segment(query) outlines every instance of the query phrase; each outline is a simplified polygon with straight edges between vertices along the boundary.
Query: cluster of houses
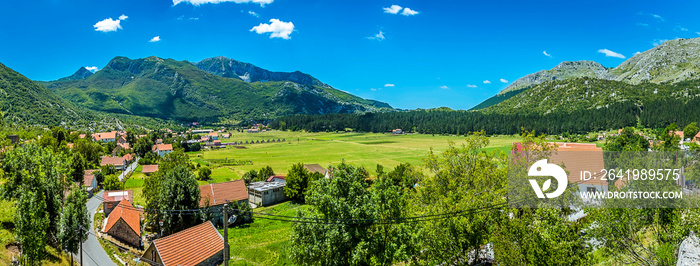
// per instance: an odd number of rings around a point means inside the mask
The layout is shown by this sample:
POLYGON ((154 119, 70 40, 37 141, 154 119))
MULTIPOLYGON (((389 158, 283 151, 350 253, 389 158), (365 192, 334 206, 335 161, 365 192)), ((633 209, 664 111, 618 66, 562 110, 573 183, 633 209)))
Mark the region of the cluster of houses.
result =
MULTIPOLYGON (((223 260, 224 239, 216 228, 223 225, 223 214, 218 212, 205 222, 173 234, 150 241, 145 237, 143 220, 145 217, 144 213, 148 211, 133 205, 133 190, 122 190, 120 191, 105 191, 102 196, 105 219, 101 227, 101 233, 110 241, 127 249, 143 250, 141 260, 154 265, 213 265, 219 263, 223 260)), ((210 208, 220 209, 224 204, 236 202, 240 205, 247 204, 254 206, 266 206, 288 200, 283 189, 286 184, 285 176, 271 176, 264 181, 254 182, 246 186, 244 179, 220 183, 208 184, 199 186, 200 194, 199 207, 203 209, 210 208)), ((320 173, 327 177, 331 174, 318 164, 303 165, 307 171, 320 173)), ((149 174, 158 170, 158 165, 143 165, 143 172, 149 174)), ((93 170, 87 170, 86 176, 91 175, 93 170)))

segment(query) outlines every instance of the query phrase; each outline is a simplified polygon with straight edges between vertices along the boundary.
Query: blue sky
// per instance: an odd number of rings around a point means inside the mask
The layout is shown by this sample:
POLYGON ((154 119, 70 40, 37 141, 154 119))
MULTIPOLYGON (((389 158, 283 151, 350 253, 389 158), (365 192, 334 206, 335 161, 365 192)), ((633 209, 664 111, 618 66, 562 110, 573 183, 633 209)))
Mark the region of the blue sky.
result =
POLYGON ((0 62, 35 80, 51 80, 70 75, 81 66, 103 67, 115 56, 138 58, 153 56, 195 62, 209 57, 224 56, 276 71, 303 71, 337 88, 362 97, 385 101, 398 108, 429 108, 445 106, 456 109, 468 109, 505 88, 512 81, 527 74, 556 66, 560 61, 579 60, 594 60, 608 67, 615 67, 638 51, 646 51, 666 39, 699 37, 700 22, 697 18, 700 2, 692 1, 427 1, 387 0, 326 1, 278 0, 174 0, 145 1, 40 0, 36 1, 3 1, 0 11, 0 62))

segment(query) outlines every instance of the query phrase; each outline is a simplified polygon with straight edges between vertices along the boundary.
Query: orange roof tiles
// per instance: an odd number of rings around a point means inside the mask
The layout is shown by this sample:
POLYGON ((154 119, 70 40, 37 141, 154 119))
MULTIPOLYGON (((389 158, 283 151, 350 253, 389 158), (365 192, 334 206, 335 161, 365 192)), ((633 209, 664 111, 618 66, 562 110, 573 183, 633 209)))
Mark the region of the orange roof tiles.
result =
POLYGON ((204 185, 200 186, 200 207, 206 207, 208 199, 209 206, 219 205, 229 202, 236 202, 248 199, 248 193, 243 179, 239 179, 233 181, 204 185))
POLYGON ((110 214, 104 229, 103 232, 107 232, 115 225, 118 220, 123 220, 137 235, 141 235, 140 226, 140 220, 139 211, 131 205, 131 203, 125 199, 122 199, 119 203, 110 214))
POLYGON ((172 144, 159 144, 155 145, 158 151, 164 151, 173 150, 172 144))
POLYGON ((97 169, 90 169, 84 171, 83 186, 91 186, 94 178, 94 173, 92 173, 99 170, 97 169))
POLYGON ((142 165, 142 173, 146 174, 147 173, 153 173, 158 171, 159 165, 155 164, 157 165, 142 165))
POLYGON ((222 251, 224 247, 223 238, 209 220, 207 222, 200 224, 171 235, 154 240, 153 244, 158 252, 164 266, 177 265, 196 265, 200 263, 222 251))
POLYGON ((110 165, 117 166, 123 166, 125 163, 125 161, 123 157, 103 157, 100 164, 102 166, 110 165))
POLYGON ((132 194, 133 196, 133 191, 131 190, 118 190, 114 191, 104 191, 103 196, 103 202, 117 202, 123 200, 121 199, 125 199, 131 202, 133 201, 132 194))

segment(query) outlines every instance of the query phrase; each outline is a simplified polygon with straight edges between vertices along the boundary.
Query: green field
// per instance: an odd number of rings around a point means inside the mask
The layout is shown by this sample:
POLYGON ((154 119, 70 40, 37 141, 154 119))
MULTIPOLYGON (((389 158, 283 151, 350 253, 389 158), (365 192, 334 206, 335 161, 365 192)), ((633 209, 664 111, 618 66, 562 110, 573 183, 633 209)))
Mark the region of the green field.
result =
MULTIPOLYGON (((415 135, 401 135, 370 133, 316 133, 271 131, 260 133, 234 133, 230 139, 223 139, 222 142, 233 142, 275 139, 287 139, 279 143, 250 144, 237 147, 228 146, 227 148, 188 153, 193 163, 198 163, 203 166, 208 165, 213 169, 212 178, 216 180, 224 179, 233 173, 231 180, 238 178, 250 170, 257 170, 265 166, 271 166, 276 174, 285 174, 294 163, 319 164, 325 168, 329 165, 339 164, 343 160, 348 163, 363 166, 374 176, 377 163, 391 169, 401 163, 408 163, 421 166, 431 148, 438 152, 444 150, 450 141, 458 145, 465 142, 465 136, 448 136, 413 134, 415 135), (248 165, 222 165, 219 160, 253 161, 248 165)), ((490 137, 489 150, 509 151, 512 143, 519 140, 519 137, 511 136, 490 137)))
MULTIPOLYGON (((289 240, 292 229, 290 223, 281 221, 258 218, 253 223, 235 227, 229 228, 228 236, 230 248, 230 261, 229 265, 290 265, 288 250, 289 240)), ((295 216, 297 208, 304 208, 304 206, 289 202, 285 202, 271 207, 258 208, 254 211, 280 215, 295 216)), ((223 235, 223 230, 218 231, 223 235)))

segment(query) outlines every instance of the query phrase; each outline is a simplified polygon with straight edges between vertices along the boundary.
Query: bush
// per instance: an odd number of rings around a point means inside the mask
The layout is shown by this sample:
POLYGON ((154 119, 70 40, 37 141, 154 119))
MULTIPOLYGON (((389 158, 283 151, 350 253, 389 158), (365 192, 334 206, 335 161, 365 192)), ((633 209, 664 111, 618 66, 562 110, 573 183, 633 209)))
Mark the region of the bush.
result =
POLYGON ((201 181, 205 181, 210 179, 212 173, 210 168, 208 167, 201 167, 198 172, 198 174, 197 179, 201 181))

